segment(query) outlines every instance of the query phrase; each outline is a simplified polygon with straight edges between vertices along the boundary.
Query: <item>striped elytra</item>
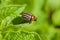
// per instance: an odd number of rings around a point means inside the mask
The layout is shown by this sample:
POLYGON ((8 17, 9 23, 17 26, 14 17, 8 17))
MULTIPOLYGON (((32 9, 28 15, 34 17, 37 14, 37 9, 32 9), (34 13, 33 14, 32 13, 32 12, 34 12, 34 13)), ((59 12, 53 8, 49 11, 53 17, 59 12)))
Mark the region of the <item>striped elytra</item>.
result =
POLYGON ((36 21, 36 17, 31 13, 26 12, 26 13, 23 14, 22 17, 24 20, 29 21, 36 21))

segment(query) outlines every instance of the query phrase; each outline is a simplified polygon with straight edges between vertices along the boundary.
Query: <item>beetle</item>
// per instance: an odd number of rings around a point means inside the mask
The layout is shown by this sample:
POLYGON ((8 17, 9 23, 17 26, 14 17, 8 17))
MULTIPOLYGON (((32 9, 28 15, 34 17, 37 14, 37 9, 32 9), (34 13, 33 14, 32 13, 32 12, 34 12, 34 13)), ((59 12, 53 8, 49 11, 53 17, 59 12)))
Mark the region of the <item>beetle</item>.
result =
POLYGON ((36 21, 37 19, 32 13, 26 12, 22 15, 22 18, 26 21, 31 21, 29 22, 33 21, 36 21))

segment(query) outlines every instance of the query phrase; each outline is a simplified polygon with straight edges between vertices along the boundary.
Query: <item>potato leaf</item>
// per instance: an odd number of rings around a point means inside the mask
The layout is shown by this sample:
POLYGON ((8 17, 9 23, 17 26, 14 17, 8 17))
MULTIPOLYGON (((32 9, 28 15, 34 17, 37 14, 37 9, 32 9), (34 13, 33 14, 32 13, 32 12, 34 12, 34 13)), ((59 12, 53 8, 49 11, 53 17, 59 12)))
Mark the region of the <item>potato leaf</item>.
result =
POLYGON ((21 12, 25 9, 26 5, 7 5, 0 8, 0 27, 3 28, 1 27, 6 27, 12 20, 13 19, 18 16, 19 16, 21 12))
POLYGON ((20 31, 6 31, 2 33, 3 39, 4 40, 41 40, 41 39, 38 34, 34 32, 30 32, 20 31))

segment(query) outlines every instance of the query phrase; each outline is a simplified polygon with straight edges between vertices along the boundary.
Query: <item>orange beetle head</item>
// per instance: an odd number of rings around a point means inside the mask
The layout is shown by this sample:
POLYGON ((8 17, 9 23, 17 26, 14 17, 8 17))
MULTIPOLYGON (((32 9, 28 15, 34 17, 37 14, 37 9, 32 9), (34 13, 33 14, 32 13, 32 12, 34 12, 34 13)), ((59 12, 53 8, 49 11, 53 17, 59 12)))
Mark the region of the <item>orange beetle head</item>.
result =
POLYGON ((31 19, 32 21, 36 21, 38 19, 34 16, 32 16, 31 19))

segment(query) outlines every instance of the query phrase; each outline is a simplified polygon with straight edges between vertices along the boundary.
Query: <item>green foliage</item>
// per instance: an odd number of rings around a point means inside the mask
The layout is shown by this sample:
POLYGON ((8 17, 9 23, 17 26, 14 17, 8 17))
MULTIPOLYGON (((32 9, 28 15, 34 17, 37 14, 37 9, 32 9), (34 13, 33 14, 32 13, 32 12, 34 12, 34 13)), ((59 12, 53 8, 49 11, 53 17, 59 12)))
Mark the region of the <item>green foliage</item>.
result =
POLYGON ((60 23, 60 10, 59 10, 55 12, 52 16, 53 23, 54 25, 58 25, 59 27, 60 23))
POLYGON ((9 31, 7 32, 8 31, 2 33, 4 39, 2 40, 38 40, 36 39, 40 40, 39 35, 38 37, 37 33, 34 33, 30 32, 32 33, 21 31, 9 31))
POLYGON ((60 28, 60 15, 59 17, 60 11, 59 13, 60 9, 60 0, 0 0, 0 40, 60 40, 60 32, 58 28, 57 30, 58 26, 57 28, 58 25, 60 28), (24 20, 23 19, 22 17, 21 17, 24 12, 31 12, 37 19, 37 21, 32 21, 31 23, 27 22, 24 20))
POLYGON ((1 28, 7 27, 10 23, 15 17, 19 16, 20 13, 24 10, 25 6, 26 5, 7 5, 5 6, 0 8, 0 16, 1 28), (21 11, 20 12, 20 10, 21 10, 21 11))

